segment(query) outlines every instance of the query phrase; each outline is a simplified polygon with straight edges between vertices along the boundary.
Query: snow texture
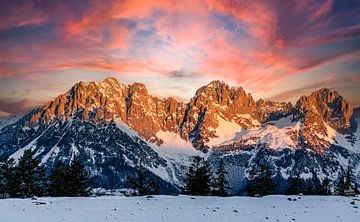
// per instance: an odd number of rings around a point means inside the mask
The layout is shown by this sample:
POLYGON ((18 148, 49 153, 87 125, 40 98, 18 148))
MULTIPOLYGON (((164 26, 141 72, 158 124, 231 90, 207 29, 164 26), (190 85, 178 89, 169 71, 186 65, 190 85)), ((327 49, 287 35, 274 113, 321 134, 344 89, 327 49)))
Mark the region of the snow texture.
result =
POLYGON ((210 222, 225 221, 229 222, 236 221, 302 221, 307 222, 311 221, 322 222, 343 221, 352 222, 359 221, 360 216, 359 207, 360 204, 359 197, 355 198, 335 196, 282 196, 268 196, 260 198, 248 197, 206 197, 172 196, 136 197, 111 196, 97 197, 82 197, 72 198, 68 197, 60 198, 38 198, 37 200, 27 199, 4 199, 0 200, 0 222, 58 222, 62 221, 73 222, 81 221, 92 222, 106 221, 111 222, 121 222, 133 221, 150 222, 155 221, 190 222, 195 221, 199 222, 203 221, 210 222))

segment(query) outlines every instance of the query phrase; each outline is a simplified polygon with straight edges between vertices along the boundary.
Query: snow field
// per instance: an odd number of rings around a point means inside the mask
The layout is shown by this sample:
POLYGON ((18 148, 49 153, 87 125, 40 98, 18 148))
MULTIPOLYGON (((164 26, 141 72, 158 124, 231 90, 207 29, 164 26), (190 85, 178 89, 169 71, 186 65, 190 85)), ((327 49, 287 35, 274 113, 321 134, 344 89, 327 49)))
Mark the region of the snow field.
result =
POLYGON ((25 199, 4 199, 0 200, 0 222, 21 222, 25 221, 30 222, 34 221, 39 222, 57 222, 64 221, 73 222, 77 221, 96 222, 104 221, 115 222, 137 221, 146 222, 160 221, 185 222, 197 221, 201 222, 222 221, 230 222, 235 221, 312 221, 320 222, 325 221, 329 222, 336 221, 356 222, 360 220, 360 201, 359 197, 355 198, 334 196, 287 196, 276 195, 259 198, 251 197, 202 197, 178 196, 130 197, 109 196, 99 197, 84 197, 72 198, 68 197, 54 198, 38 198, 37 200, 25 199))

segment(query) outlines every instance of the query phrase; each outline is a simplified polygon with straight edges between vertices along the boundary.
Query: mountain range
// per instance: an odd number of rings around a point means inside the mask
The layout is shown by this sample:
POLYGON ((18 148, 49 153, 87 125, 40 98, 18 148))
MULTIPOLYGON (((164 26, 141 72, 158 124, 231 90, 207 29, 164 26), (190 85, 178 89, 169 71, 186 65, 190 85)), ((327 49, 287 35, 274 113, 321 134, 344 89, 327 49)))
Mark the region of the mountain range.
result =
POLYGON ((268 101, 262 99, 255 101, 252 96, 241 87, 232 87, 221 81, 214 81, 199 88, 189 102, 183 102, 171 97, 161 98, 150 95, 144 84, 134 83, 130 85, 122 84, 115 78, 110 77, 101 82, 77 82, 69 91, 58 96, 41 107, 21 117, 14 117, 0 120, 0 157, 10 156, 16 159, 27 149, 32 149, 35 155, 49 171, 57 160, 69 162, 74 155, 79 155, 94 179, 95 185, 107 188, 123 188, 126 177, 133 174, 139 165, 144 166, 159 183, 163 192, 177 192, 183 186, 186 172, 193 156, 199 155, 208 159, 211 165, 215 168, 219 160, 223 158, 229 173, 229 179, 232 194, 239 194, 251 168, 265 162, 270 165, 274 177, 280 180, 296 175, 306 178, 316 173, 320 179, 327 177, 335 180, 339 173, 350 164, 354 167, 358 182, 360 178, 360 148, 359 109, 355 109, 337 92, 324 88, 303 96, 293 106, 291 103, 268 101))

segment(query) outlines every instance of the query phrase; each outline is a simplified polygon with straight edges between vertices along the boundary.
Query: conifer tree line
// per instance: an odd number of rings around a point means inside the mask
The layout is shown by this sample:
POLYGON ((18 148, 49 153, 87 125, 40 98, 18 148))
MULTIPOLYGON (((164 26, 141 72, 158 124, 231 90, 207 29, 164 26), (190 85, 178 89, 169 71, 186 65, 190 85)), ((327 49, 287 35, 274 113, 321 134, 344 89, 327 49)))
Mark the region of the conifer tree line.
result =
POLYGON ((5 158, 0 160, 0 197, 7 198, 5 197, 18 198, 27 198, 35 196, 86 196, 90 194, 91 180, 79 158, 75 155, 69 166, 60 161, 56 163, 49 176, 46 175, 44 167, 40 165, 40 161, 34 158, 31 149, 24 151, 23 155, 19 159, 17 165, 13 158, 5 158))
POLYGON ((156 182, 153 178, 151 178, 148 172, 141 166, 140 168, 136 170, 136 172, 134 176, 130 176, 128 177, 125 185, 134 191, 130 195, 137 196, 152 195, 156 195, 160 194, 160 189, 156 182))
MULTIPOLYGON (((312 173, 312 176, 307 179, 303 179, 300 175, 290 177, 285 181, 287 185, 286 190, 280 191, 276 188, 284 184, 277 184, 273 176, 270 165, 265 163, 258 166, 254 166, 250 169, 245 189, 245 193, 250 196, 261 196, 273 194, 282 194, 295 195, 299 194, 310 195, 345 195, 358 192, 358 189, 355 177, 351 165, 345 171, 341 172, 338 179, 333 181, 326 177, 320 180, 315 172, 312 173)), ((220 161, 218 167, 213 176, 209 163, 201 157, 198 156, 194 157, 193 162, 188 171, 183 194, 204 196, 208 195, 227 196, 230 188, 228 185, 227 174, 228 174, 222 159, 220 161)))
MULTIPOLYGON (((68 165, 59 160, 54 166, 49 176, 46 175, 44 167, 40 163, 40 161, 34 158, 31 150, 25 150, 23 154, 15 164, 14 159, 6 158, 0 160, 0 197, 15 197, 26 198, 34 196, 89 196, 91 187, 91 179, 87 173, 84 166, 76 155, 68 165)), ((320 180, 314 171, 309 178, 305 179, 299 175, 294 175, 285 180, 287 186, 285 190, 279 191, 278 187, 284 184, 279 184, 274 178, 270 164, 262 164, 252 166, 248 173, 246 181, 245 194, 252 196, 261 196, 273 194, 282 194, 295 195, 299 194, 310 195, 346 195, 353 193, 358 192, 358 186, 350 163, 348 168, 340 173, 338 179, 332 180, 326 177, 320 180)), ((215 168, 211 169, 209 162, 200 156, 195 156, 192 163, 187 172, 183 193, 188 195, 207 196, 205 195, 228 196, 230 188, 228 181, 228 173, 222 158, 215 168)), ((133 190, 132 195, 140 195, 138 196, 160 194, 160 189, 153 176, 140 163, 140 167, 136 171, 134 175, 127 178, 125 185, 133 190)))
POLYGON ((224 163, 222 159, 220 161, 217 169, 215 173, 215 177, 211 172, 210 164, 203 158, 199 156, 195 156, 192 164, 189 168, 187 175, 183 192, 184 194, 202 196, 210 195, 221 196, 228 196, 228 189, 229 189, 227 177, 228 172, 226 171, 224 163))

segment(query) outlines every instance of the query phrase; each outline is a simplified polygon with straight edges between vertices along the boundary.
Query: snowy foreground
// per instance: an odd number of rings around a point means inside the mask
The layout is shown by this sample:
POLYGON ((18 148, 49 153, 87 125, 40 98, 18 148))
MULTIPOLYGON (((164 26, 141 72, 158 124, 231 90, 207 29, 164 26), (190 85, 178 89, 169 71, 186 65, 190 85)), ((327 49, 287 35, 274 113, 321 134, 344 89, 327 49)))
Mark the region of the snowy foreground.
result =
POLYGON ((217 197, 164 196, 144 197, 107 197, 61 198, 38 198, 37 200, 25 199, 4 199, 0 200, 0 222, 30 222, 77 221, 95 222, 104 221, 114 221, 118 222, 127 221, 174 221, 184 222, 197 221, 221 221, 225 222, 236 221, 325 221, 344 221, 348 222, 355 221, 360 221, 360 197, 355 198, 332 196, 282 196, 267 196, 262 198, 242 197, 229 197, 225 198, 217 197), (291 197, 291 201, 287 199, 291 197))

